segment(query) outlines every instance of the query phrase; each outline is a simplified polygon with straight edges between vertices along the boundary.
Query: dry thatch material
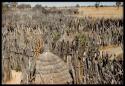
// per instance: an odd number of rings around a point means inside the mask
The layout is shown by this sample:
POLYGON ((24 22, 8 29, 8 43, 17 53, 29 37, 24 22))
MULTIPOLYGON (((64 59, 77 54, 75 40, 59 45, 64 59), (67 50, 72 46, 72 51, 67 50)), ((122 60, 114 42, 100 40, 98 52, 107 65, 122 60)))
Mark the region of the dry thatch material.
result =
POLYGON ((2 78, 3 76, 2 82, 3 84, 10 80, 12 77, 11 69, 10 66, 10 62, 9 58, 6 57, 2 59, 2 67, 3 65, 2 70, 2 78))
POLYGON ((64 84, 72 82, 72 80, 71 76, 69 72, 69 69, 67 65, 62 59, 50 52, 42 52, 44 53, 39 56, 39 61, 37 61, 36 66, 36 73, 35 84, 64 84))

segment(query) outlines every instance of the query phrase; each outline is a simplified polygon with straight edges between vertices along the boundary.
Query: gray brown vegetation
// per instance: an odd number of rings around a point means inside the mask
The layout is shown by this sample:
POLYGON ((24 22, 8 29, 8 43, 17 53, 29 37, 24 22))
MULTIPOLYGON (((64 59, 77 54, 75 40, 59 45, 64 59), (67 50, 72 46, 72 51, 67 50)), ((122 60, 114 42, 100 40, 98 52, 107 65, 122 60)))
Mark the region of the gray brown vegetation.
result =
MULTIPOLYGON (((22 71, 23 77, 20 83, 27 84, 64 84, 68 83, 69 84, 123 84, 123 60, 119 60, 115 59, 112 60, 108 59, 116 55, 110 55, 106 52, 100 53, 99 48, 103 46, 112 45, 116 45, 120 46, 123 45, 123 20, 119 18, 103 18, 81 17, 76 17, 70 16, 70 10, 58 11, 56 8, 52 9, 52 8, 48 10, 44 8, 42 9, 36 9, 42 7, 36 6, 33 10, 23 11, 18 11, 20 12, 14 11, 8 13, 10 14, 2 14, 2 69, 2 79, 4 84, 8 80, 6 79, 11 79, 11 70, 22 71)), ((124 57, 119 57, 122 58, 124 57)))

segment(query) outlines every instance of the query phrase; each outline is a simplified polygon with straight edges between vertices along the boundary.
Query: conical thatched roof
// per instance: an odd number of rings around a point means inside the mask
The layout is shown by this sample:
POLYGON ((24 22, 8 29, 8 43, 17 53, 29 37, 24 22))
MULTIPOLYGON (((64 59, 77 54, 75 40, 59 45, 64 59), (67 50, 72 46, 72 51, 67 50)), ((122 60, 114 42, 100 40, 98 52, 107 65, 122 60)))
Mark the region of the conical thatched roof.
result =
POLYGON ((71 76, 69 72, 68 66, 67 65, 62 59, 50 52, 42 52, 44 53, 39 56, 39 61, 37 61, 36 66, 36 73, 35 84, 66 84, 67 82, 71 82, 72 80, 71 76))

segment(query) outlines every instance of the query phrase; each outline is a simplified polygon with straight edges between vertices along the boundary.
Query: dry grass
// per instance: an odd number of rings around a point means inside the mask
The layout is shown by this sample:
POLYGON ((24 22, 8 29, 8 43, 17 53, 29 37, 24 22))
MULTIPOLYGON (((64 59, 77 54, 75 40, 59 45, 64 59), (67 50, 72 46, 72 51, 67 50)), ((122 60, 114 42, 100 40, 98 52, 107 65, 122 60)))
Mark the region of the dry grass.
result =
POLYGON ((101 51, 109 49, 119 47, 115 45, 109 45, 104 47, 101 46, 99 50, 101 51))
POLYGON ((83 16, 87 16, 98 17, 107 17, 105 18, 110 17, 123 17, 123 7, 120 7, 119 9, 116 7, 101 7, 97 8, 93 7, 80 7, 79 10, 80 14, 78 15, 79 17, 83 16))
MULTIPOLYGON (((101 50, 100 48, 100 52, 102 52, 102 51, 105 52, 106 52, 107 50, 108 54, 112 55, 116 54, 114 55, 116 55, 116 59, 122 59, 123 58, 122 54, 123 56, 123 51, 121 47, 112 45, 111 46, 107 46, 102 48, 101 50)), ((114 56, 112 56, 111 60, 112 59, 114 59, 114 56)), ((103 53, 101 53, 101 54, 102 54, 103 53)))
POLYGON ((12 79, 11 80, 6 82, 6 84, 20 84, 21 80, 22 72, 17 72, 14 70, 12 70, 12 79))

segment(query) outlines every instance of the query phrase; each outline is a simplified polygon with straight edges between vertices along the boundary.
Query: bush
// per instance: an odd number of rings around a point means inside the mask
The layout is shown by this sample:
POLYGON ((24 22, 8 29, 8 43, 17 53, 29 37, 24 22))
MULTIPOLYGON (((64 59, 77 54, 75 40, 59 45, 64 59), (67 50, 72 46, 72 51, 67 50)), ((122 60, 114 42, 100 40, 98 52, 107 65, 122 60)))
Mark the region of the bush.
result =
POLYGON ((85 34, 81 33, 80 32, 77 36, 79 40, 80 45, 86 45, 87 41, 87 36, 86 38, 85 34))
POLYGON ((9 11, 10 9, 8 5, 6 5, 2 4, 2 13, 5 13, 9 11))
POLYGON ((61 36, 59 32, 56 32, 52 33, 52 36, 55 43, 60 37, 61 36))
POLYGON ((21 68, 18 63, 15 69, 17 71, 15 72, 21 71, 21 68))
POLYGON ((100 7, 105 7, 102 5, 100 5, 100 7))

